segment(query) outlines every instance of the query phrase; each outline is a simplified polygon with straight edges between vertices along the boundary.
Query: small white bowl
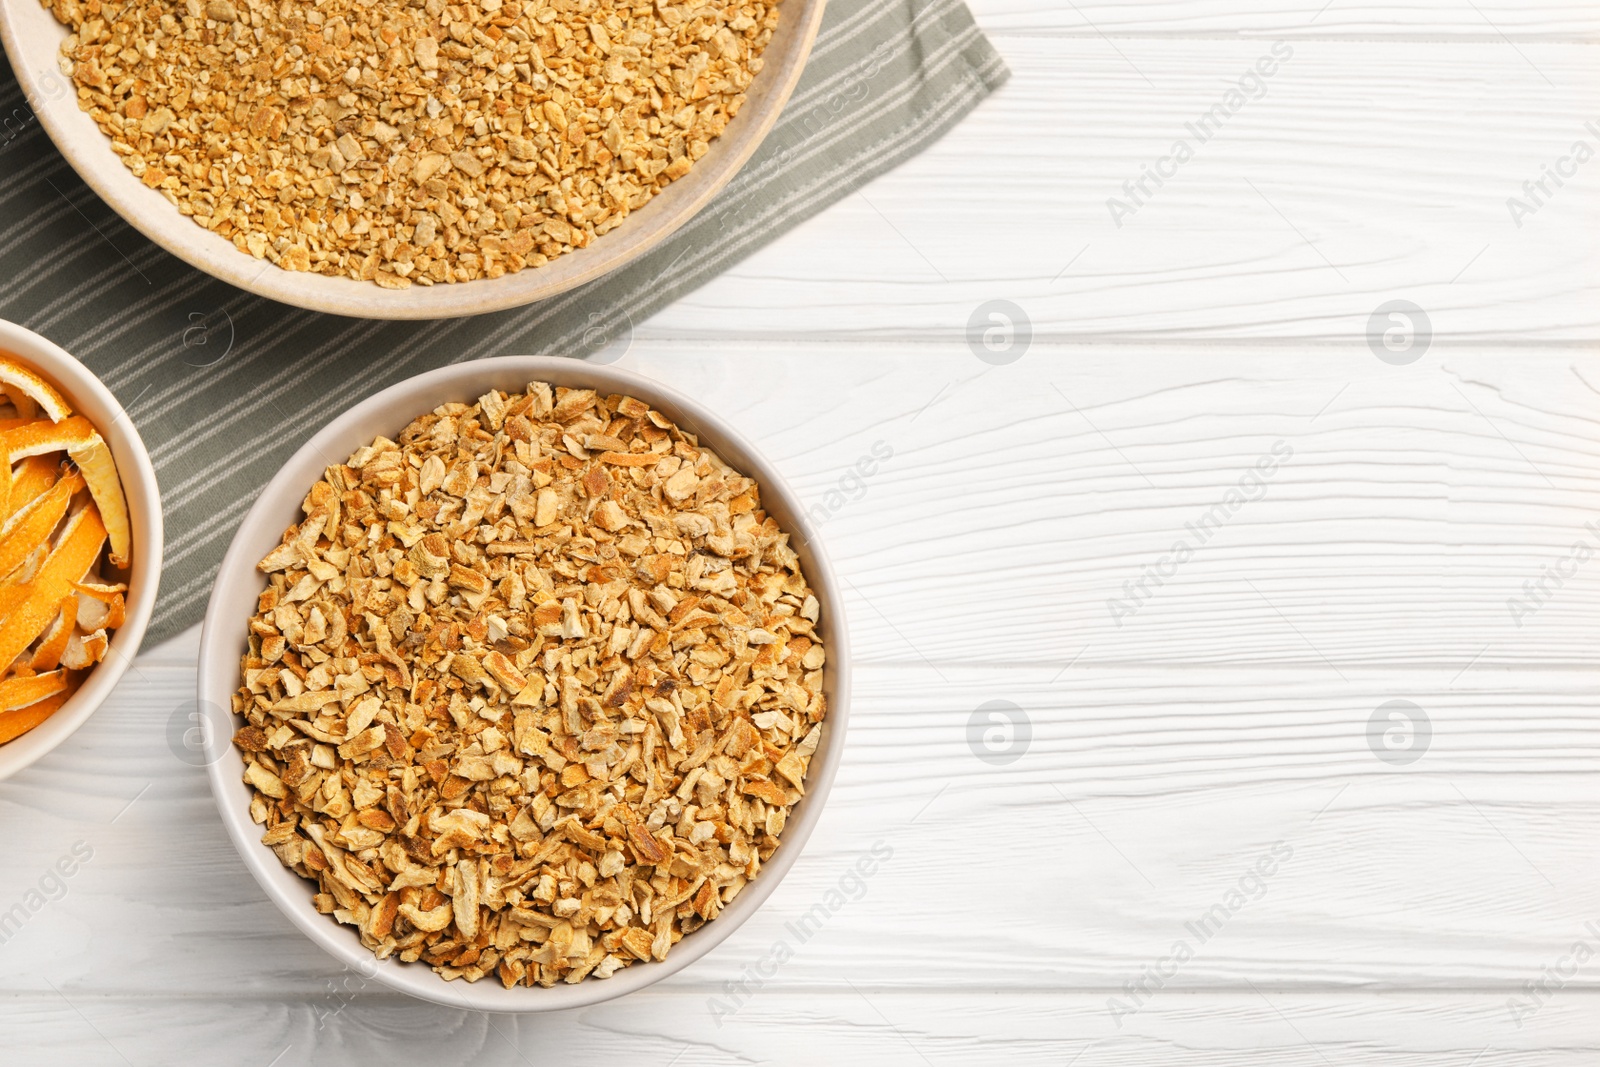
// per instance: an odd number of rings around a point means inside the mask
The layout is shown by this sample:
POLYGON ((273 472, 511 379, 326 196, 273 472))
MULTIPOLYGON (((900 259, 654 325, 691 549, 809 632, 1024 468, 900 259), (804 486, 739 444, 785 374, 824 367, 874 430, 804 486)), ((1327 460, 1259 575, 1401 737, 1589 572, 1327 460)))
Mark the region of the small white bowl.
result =
POLYGON ((112 691, 138 651, 155 604, 160 577, 163 542, 163 528, 159 488, 148 454, 133 424, 113 394, 73 356, 45 338, 8 321, 0 320, 0 351, 11 354, 61 391, 75 411, 90 421, 110 446, 129 508, 132 531, 131 562, 124 625, 112 634, 108 653, 65 704, 40 725, 0 747, 0 780, 12 776, 52 750, 81 726, 112 691))
POLYGON ((739 112, 685 177, 673 182, 618 227, 579 250, 560 256, 546 265, 490 279, 388 290, 370 282, 285 270, 237 249, 229 240, 202 228, 132 174, 113 151, 110 140, 78 105, 76 86, 58 70, 58 57, 68 31, 39 0, 0 0, 0 37, 29 106, 58 149, 85 182, 105 202, 152 241, 193 266, 245 291, 312 311, 377 319, 431 319, 474 315, 519 306, 551 297, 623 266, 649 251, 697 214, 744 166, 776 123, 803 70, 824 13, 825 0, 784 0, 776 29, 739 112))
POLYGON ((775 468, 728 424, 696 402, 632 372, 570 359, 543 357, 507 357, 451 365, 401 382, 344 412, 300 449, 267 485, 244 520, 221 565, 205 618, 199 658, 198 699, 215 726, 206 732, 208 773, 221 817, 247 868, 285 915, 313 941, 354 972, 405 993, 446 1006, 499 1013, 551 1011, 592 1005, 641 989, 687 966, 719 944, 756 911, 796 860, 818 820, 842 756, 850 690, 850 655, 840 587, 800 502, 775 468), (446 982, 422 962, 379 961, 361 943, 355 930, 313 910, 314 885, 284 866, 261 840, 261 829, 249 816, 251 791, 242 780, 244 764, 230 737, 243 721, 225 712, 239 684, 248 624, 266 580, 255 564, 280 542, 283 530, 301 518, 300 503, 325 468, 381 435, 394 437, 416 417, 448 401, 472 402, 491 388, 519 392, 534 380, 635 396, 668 415, 740 472, 759 481, 763 506, 788 532, 821 607, 820 629, 829 655, 824 686, 829 708, 821 740, 806 777, 806 793, 787 821, 780 847, 758 876, 713 920, 677 944, 665 961, 633 964, 606 980, 590 979, 569 986, 504 988, 492 974, 475 983, 446 982))

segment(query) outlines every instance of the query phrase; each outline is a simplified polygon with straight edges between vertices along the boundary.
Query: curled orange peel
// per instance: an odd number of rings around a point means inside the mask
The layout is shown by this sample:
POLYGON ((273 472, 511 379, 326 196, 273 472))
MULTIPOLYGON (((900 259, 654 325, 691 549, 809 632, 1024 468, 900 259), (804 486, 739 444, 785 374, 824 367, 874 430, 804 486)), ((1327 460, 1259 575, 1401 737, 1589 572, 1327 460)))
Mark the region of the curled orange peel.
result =
POLYGON ((30 705, 13 711, 0 712, 0 744, 10 741, 36 727, 46 720, 67 701, 73 691, 70 689, 30 705))
POLYGON ((32 580, 25 585, 7 586, 0 590, 0 673, 9 668, 29 645, 43 632, 58 612, 61 599, 73 593, 74 583, 81 582, 95 563, 107 534, 96 507, 91 504, 68 519, 64 532, 32 580))
MULTIPOLYGON (((59 464, 50 454, 26 458, 16 468, 13 475, 9 514, 13 513, 50 488, 58 479, 59 464)), ((0 515, 0 521, 4 521, 5 515, 0 515)))
POLYGON ((48 490, 35 498, 12 515, 0 528, 0 578, 6 577, 47 541, 66 512, 73 494, 84 487, 84 479, 75 472, 64 477, 48 490))
POLYGON ((73 634, 77 619, 78 599, 76 595, 69 595, 61 600, 59 613, 41 636, 40 642, 35 649, 30 665, 32 670, 40 672, 55 670, 60 664, 61 659, 73 634))
POLYGON ((70 683, 67 671, 54 670, 49 672, 27 677, 12 678, 0 682, 0 713, 20 709, 66 691, 70 683))
POLYGON ((66 451, 82 473, 105 521, 111 544, 109 559, 116 567, 127 567, 130 558, 131 540, 131 524, 126 502, 110 449, 88 421, 80 416, 71 416, 58 423, 36 422, 0 433, 0 446, 13 460, 39 456, 58 451, 66 451))
POLYGON ((34 401, 52 422, 59 422, 73 414, 70 407, 60 393, 40 376, 13 358, 0 353, 0 385, 4 385, 10 394, 20 393, 34 401))

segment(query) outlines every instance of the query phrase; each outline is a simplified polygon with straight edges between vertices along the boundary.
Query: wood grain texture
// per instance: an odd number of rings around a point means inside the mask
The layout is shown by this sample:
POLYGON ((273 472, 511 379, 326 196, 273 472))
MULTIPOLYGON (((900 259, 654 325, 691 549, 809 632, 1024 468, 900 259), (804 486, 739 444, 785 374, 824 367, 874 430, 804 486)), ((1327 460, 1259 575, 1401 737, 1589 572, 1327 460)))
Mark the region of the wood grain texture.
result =
MULTIPOLYGON (((822 519, 822 537, 848 583, 858 671, 851 747, 828 811, 802 861, 758 917, 668 989, 703 1002, 762 964, 867 848, 883 841, 895 854, 784 966, 761 992, 810 1022, 851 988, 941 998, 966 990, 1111 996, 1189 943, 1194 955, 1137 1016, 1205 990, 1248 1012, 1249 989, 1472 992, 1497 1001, 1515 1038, 1505 1000, 1558 965, 1600 916, 1593 777, 1600 727, 1591 710, 1594 574, 1579 566, 1519 630, 1502 603, 1584 532, 1596 461, 1587 383, 1600 371, 1587 348, 1555 346, 1513 364, 1508 352, 1441 346, 1408 368, 1383 364, 1364 345, 1250 347, 1196 361, 1182 347, 1033 345, 1014 365, 990 368, 961 345, 768 344, 757 361, 739 344, 636 340, 627 363, 719 408, 768 452, 822 519), (1119 628, 1104 606, 1282 440, 1294 454, 1119 628), (1392 699, 1413 700, 1431 721, 1432 744, 1412 766, 1387 765, 1369 747, 1368 719, 1392 699), (981 760, 969 733, 974 712, 999 699, 1027 716, 1032 739, 1012 764, 981 760), (953 920, 949 894, 971 897, 975 914, 953 920), (1268 876, 1258 873, 1274 847, 1288 853, 1268 876)), ((334 967, 263 899, 218 829, 203 776, 168 747, 193 695, 194 631, 143 656, 114 700, 65 747, 6 786, 0 806, 30 860, 0 875, 0 904, 21 900, 54 859, 82 840, 95 857, 5 946, 0 991, 30 1005, 53 984, 95 1005, 141 996, 167 1011, 198 998, 266 998, 279 1006, 250 1038, 265 1049, 312 1011, 334 967)), ((1432 1053, 1388 1049, 1372 1062, 1398 1062, 1432 1053)), ((728 1046, 756 1058, 785 1058, 756 1043, 728 1046)), ((1031 1055, 1061 1050, 1048 1042, 1004 1046, 1031 1055)), ((1562 993, 1597 987, 1586 969, 1562 993)))
POLYGON ((1264 35, 1389 38, 1415 36, 1434 41, 1466 39, 1516 40, 1591 40, 1600 35, 1600 14, 1588 0, 1541 0, 1537 3, 1519 3, 1515 0, 1478 0, 1470 5, 1451 0, 1245 0, 1214 3, 1185 0, 1145 0, 1136 4, 1109 0, 974 0, 969 4, 988 34, 998 38, 1050 34, 1123 37, 1264 35))
POLYGON ((1598 117, 1590 50, 1600 18, 1587 2, 1317 2, 1143 3, 982 0, 973 6, 1017 73, 1010 85, 931 151, 636 329, 624 362, 722 411, 788 474, 847 581, 857 680, 849 757, 807 853, 759 916, 697 966, 621 1004, 529 1021, 449 1013, 361 987, 297 934, 256 889, 219 831, 203 775, 168 748, 192 694, 195 632, 146 652, 115 697, 68 745, 0 790, 12 860, 0 872, 0 909, 11 906, 80 840, 95 854, 0 950, 0 1004, 10 1062, 153 1063, 199 1048, 210 1063, 536 1063, 602 1054, 640 1063, 1348 1064, 1561 1067, 1600 1059, 1600 970, 1592 960, 1563 976, 1578 943, 1600 952, 1595 661, 1600 538, 1595 251, 1595 176, 1587 169, 1518 230, 1504 203, 1598 117), (1104 204, 1277 38, 1292 40, 1294 59, 1119 231, 1104 204), (1432 346, 1407 367, 1381 361, 1365 336, 1375 307, 1397 296, 1418 302, 1432 319, 1432 346), (966 340, 973 310, 997 297, 1022 306, 1034 339, 1014 364, 982 363, 966 340), (1369 722, 1392 699, 1414 702, 1432 733, 1415 763, 1385 763, 1369 722), (802 942, 791 929, 832 887, 852 899, 802 942), (1029 725, 986 735, 973 716, 996 700, 1029 725), (860 884, 848 877, 859 854, 881 841, 894 856, 860 884), (748 985, 782 941, 795 952, 757 991, 748 985))
POLYGON ((1295 994, 1268 990, 1215 994, 1173 993, 1116 1029, 1108 1020, 1104 993, 1034 994, 977 990, 935 995, 866 991, 759 993, 720 1028, 707 1022, 703 995, 649 990, 621 1004, 532 1019, 464 1014, 385 995, 348 998, 332 975, 320 999, 220 998, 184 1003, 134 998, 90 998, 72 989, 14 999, 9 1017, 31 1032, 52 1033, 53 1050, 8 1049, 8 1061, 22 1067, 50 1067, 64 1061, 91 1067, 160 1064, 171 1045, 161 1034, 182 1034, 186 1048, 215 1051, 215 1062, 325 1064, 392 1062, 398 1054, 419 1063, 516 1067, 553 1062, 570 1050, 640 1064, 871 1063, 910 1067, 981 1062, 1086 1067, 1143 1067, 1154 1062, 1226 1067, 1246 1062, 1274 1067, 1326 1067, 1328 1063, 1383 1067, 1588 1067, 1600 1053, 1593 994, 1568 992, 1518 1029, 1508 1024, 1503 999, 1483 994, 1295 994))
MULTIPOLYGON (((1053 684, 1037 671, 869 667, 859 677, 850 751, 827 812, 804 856, 760 914, 677 982, 716 990, 788 940, 797 952, 774 984, 837 987, 841 975, 879 988, 1118 988, 1187 940, 1195 952, 1175 984, 1187 989, 1274 982, 1288 987, 1513 988, 1555 962, 1600 914, 1600 873, 1591 849, 1600 816, 1589 782, 1600 729, 1582 710, 1584 675, 1543 674, 1516 689, 1517 719, 1508 723, 1494 694, 1421 697, 1406 677, 1379 692, 1243 671, 1077 670, 1053 684), (1409 769, 1383 764, 1366 745, 1370 711, 1397 692, 1418 699, 1433 724, 1432 748, 1409 769), (1011 701, 1031 722, 1031 740, 1008 766, 984 762, 968 737, 971 712, 994 699, 1011 701), (852 899, 802 941, 794 927, 835 887, 852 899), (893 856, 865 880, 850 873, 859 857, 880 842, 893 856), (983 918, 952 923, 952 892, 983 918), (1250 900, 1213 913, 1243 883, 1250 900)), ((174 756, 168 740, 192 704, 192 668, 146 664, 73 740, 7 785, 0 807, 11 824, 27 826, 28 857, 0 874, 0 902, 22 901, 54 861, 82 841, 94 855, 6 944, 0 991, 39 990, 41 973, 99 995, 293 995, 333 966, 263 898, 217 825, 203 775, 174 756)), ((1596 987, 1585 971, 1572 984, 1596 987)))
POLYGON ((1426 309, 1439 336, 1467 343, 1594 340, 1600 262, 1593 242, 1571 239, 1600 227, 1600 162, 1583 166, 1518 226, 1507 203, 1514 196, 1535 207, 1522 187, 1568 157, 1579 138, 1600 150, 1600 136, 1587 130, 1600 82, 1588 47, 1571 43, 1296 40, 1260 98, 1246 103, 1203 143, 1189 131, 1272 46, 1272 41, 1150 38, 1120 43, 1126 59, 1099 39, 1026 35, 998 39, 1014 79, 935 147, 638 327, 641 336, 680 337, 959 339, 978 304, 999 297, 1021 305, 1037 338, 1110 343, 1178 338, 1197 343, 1273 338, 1343 341, 1359 338, 1379 303, 1405 297, 1426 309), (1151 166, 1173 171, 1178 138, 1194 153, 1119 226, 1107 205, 1151 166))
POLYGON ((1600 565, 1567 560, 1580 539, 1600 549, 1593 492, 1600 479, 1595 407, 1600 361, 1588 346, 1496 350, 1438 344, 1411 367, 1386 365, 1364 344, 1216 348, 1201 355, 1180 346, 1034 344, 1017 363, 991 368, 961 344, 769 344, 762 359, 745 359, 741 343, 638 342, 630 360, 723 410, 791 475, 854 589, 851 624, 858 658, 866 663, 1012 665, 1055 671, 1080 655, 1084 664, 1206 663, 1305 669, 1331 684, 1378 666, 1420 667, 1441 688, 1461 673, 1594 663, 1600 565), (1276 447, 1291 452, 1258 487, 1245 474, 1276 447), (1139 600, 1124 591, 1155 568, 1174 571, 1139 600), (1179 540, 1194 547, 1179 566, 1163 562, 1179 540), (1247 502, 1220 511, 1243 480, 1247 502), (1107 607, 1115 599, 1135 606, 1130 614, 1107 607))

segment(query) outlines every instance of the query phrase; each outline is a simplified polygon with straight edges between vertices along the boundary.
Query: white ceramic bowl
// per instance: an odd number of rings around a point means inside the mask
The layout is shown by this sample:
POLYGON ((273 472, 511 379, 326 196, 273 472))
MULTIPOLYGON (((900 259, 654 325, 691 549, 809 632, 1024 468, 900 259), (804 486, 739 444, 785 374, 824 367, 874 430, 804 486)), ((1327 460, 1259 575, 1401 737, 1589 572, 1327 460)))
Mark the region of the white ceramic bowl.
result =
POLYGON ((157 191, 147 188, 112 153, 110 141, 77 103, 75 85, 58 71, 57 58, 67 31, 38 0, 0 0, 0 36, 28 103, 59 150, 89 186, 136 229, 184 261, 239 288, 292 305, 320 312, 380 319, 432 319, 486 313, 548 298, 620 267, 649 250, 695 215, 743 166, 773 126, 801 74, 823 14, 825 0, 784 0, 778 27, 738 115, 685 177, 673 183, 611 232, 545 266, 489 279, 393 291, 367 282, 284 270, 237 250, 230 241, 205 230, 183 215, 157 191))
POLYGON ((444 1005, 493 1012, 539 1012, 592 1005, 645 987, 687 966, 724 940, 762 904, 796 860, 820 815, 842 755, 850 689, 850 655, 840 587, 800 503, 774 467, 729 425, 694 401, 633 372, 561 358, 511 357, 456 364, 401 382, 346 411, 302 447, 267 485, 244 520, 223 561, 208 607, 201 640, 198 699, 222 728, 208 730, 208 772, 220 815, 246 866, 283 913, 312 940, 353 971, 405 993, 444 1005), (491 975, 475 983, 446 982, 423 963, 380 962, 361 944, 355 930, 313 910, 314 885, 286 868, 260 840, 261 830, 249 817, 250 789, 242 782, 243 760, 229 740, 243 720, 222 713, 240 682, 240 663, 247 644, 247 625, 266 581, 254 564, 280 542, 282 532, 301 517, 300 502, 328 464, 344 458, 379 435, 394 437, 413 419, 450 400, 470 403, 491 388, 519 392, 532 380, 634 395, 669 416, 740 472, 759 481, 763 506, 787 530, 821 606, 820 630, 829 653, 824 687, 830 709, 806 781, 806 795, 788 818, 780 847, 759 876, 715 919, 678 943, 665 961, 633 964, 605 980, 588 979, 573 985, 506 989, 491 975))
POLYGON ((88 419, 108 442, 125 492, 132 526, 131 567, 124 625, 113 633, 107 654, 64 705, 39 726, 0 747, 0 780, 11 776, 48 753, 80 727, 112 691, 138 651, 155 603, 160 579, 163 533, 159 487, 147 452, 131 420, 113 395, 92 373, 66 351, 41 336, 5 320, 0 320, 0 350, 16 357, 61 391, 76 412, 88 419))

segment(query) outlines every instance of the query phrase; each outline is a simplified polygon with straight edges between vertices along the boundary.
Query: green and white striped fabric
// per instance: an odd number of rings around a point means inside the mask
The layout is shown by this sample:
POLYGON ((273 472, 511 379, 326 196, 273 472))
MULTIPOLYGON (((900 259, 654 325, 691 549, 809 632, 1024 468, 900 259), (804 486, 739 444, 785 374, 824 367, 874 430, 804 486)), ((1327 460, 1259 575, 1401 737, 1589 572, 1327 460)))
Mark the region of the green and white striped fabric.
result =
POLYGON ((167 542, 162 587, 148 638, 159 642, 200 620, 221 557, 245 510, 285 458, 342 409, 390 384, 445 363, 504 354, 590 355, 614 336, 934 141, 1007 77, 1007 70, 960 0, 832 0, 807 68, 784 114, 764 145, 711 206, 647 256, 620 271, 540 304, 468 319, 397 323, 343 318, 302 311, 250 295, 202 274, 148 242, 92 195, 34 123, 9 68, 0 60, 0 315, 45 335, 84 361, 120 398, 148 445, 163 491, 167 542))

